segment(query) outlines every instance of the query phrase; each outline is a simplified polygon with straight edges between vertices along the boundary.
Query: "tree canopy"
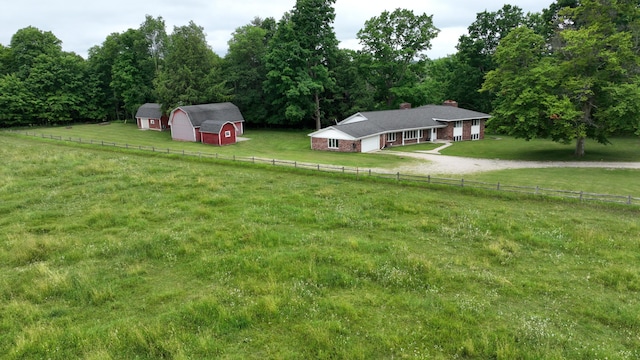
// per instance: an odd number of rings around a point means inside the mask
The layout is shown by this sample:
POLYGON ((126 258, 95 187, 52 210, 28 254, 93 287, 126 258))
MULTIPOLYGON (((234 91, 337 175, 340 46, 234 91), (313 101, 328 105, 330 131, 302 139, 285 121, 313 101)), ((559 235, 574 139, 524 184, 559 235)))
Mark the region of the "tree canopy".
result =
POLYGON ((336 0, 297 0, 294 7, 279 20, 255 18, 247 24, 237 27, 228 43, 228 51, 222 58, 209 47, 203 28, 195 23, 175 27, 168 35, 163 18, 147 15, 139 27, 108 35, 102 43, 89 49, 87 59, 62 51, 62 42, 53 33, 30 26, 16 32, 8 45, 0 45, 0 127, 55 124, 92 120, 131 119, 140 105, 146 102, 160 102, 167 113, 176 106, 233 100, 252 127, 320 128, 359 111, 393 109, 406 101, 418 106, 450 99, 469 109, 493 114, 488 129, 529 139, 543 137, 563 142, 576 141, 576 154, 583 155, 586 138, 606 143, 612 135, 638 133, 640 113, 640 18, 637 0, 557 0, 539 13, 525 13, 517 6, 507 4, 498 9, 479 12, 457 44, 456 53, 440 59, 428 59, 426 54, 439 31, 434 25, 432 15, 415 13, 409 9, 386 11, 367 20, 357 34, 360 50, 341 49, 334 30, 336 0))
POLYGON ((640 84, 639 77, 640 63, 637 43, 640 14, 638 6, 624 1, 582 0, 580 6, 563 8, 558 14, 556 25, 556 36, 552 39, 546 39, 541 35, 534 34, 533 30, 522 27, 513 30, 498 46, 495 58, 498 67, 487 75, 484 89, 495 94, 494 116, 488 123, 497 129, 525 139, 548 137, 560 142, 576 141, 575 156, 584 156, 586 138, 606 144, 611 135, 616 133, 638 131, 640 127, 639 119, 640 84))

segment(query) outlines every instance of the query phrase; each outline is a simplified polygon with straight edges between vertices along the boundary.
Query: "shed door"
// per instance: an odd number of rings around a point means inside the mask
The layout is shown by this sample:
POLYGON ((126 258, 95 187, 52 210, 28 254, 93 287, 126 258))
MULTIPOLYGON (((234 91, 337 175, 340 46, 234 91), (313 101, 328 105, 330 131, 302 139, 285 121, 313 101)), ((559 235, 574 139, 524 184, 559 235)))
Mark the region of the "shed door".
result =
POLYGON ((140 121, 141 125, 141 129, 149 129, 149 119, 147 118, 141 118, 140 121))
POLYGON ((378 134, 377 136, 370 137, 368 138, 362 139, 361 146, 362 146, 361 150, 363 153, 366 152, 376 151, 380 149, 380 142, 378 134))

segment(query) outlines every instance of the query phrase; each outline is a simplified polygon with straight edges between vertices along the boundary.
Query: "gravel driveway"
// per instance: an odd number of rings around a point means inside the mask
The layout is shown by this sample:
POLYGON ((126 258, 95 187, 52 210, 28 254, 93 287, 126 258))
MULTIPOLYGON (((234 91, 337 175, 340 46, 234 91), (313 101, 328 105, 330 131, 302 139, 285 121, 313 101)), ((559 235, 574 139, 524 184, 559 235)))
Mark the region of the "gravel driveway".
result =
POLYGON ((480 159, 441 155, 437 152, 450 144, 448 144, 435 150, 420 152, 409 152, 389 151, 383 152, 386 154, 391 154, 399 156, 415 158, 425 160, 417 164, 402 166, 393 169, 394 172, 417 174, 465 174, 488 171, 508 169, 531 168, 573 167, 580 168, 640 169, 640 162, 573 162, 551 161, 547 162, 543 161, 524 161, 492 159, 480 159))

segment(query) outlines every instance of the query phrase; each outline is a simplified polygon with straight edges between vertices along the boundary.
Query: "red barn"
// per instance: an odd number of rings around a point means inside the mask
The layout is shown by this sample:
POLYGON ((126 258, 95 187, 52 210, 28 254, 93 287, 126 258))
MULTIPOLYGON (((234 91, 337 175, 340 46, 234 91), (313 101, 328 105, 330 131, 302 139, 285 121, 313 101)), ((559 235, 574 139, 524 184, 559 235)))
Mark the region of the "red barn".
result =
POLYGON ((236 126, 232 123, 228 121, 221 121, 209 120, 204 122, 203 122, 200 128, 201 138, 202 143, 206 144, 217 145, 219 146, 233 144, 237 142, 237 135, 236 126))
POLYGON ((218 141, 219 145, 230 144, 232 139, 235 144, 238 136, 243 134, 243 127, 244 119, 238 107, 231 103, 226 103, 204 104, 198 105, 182 106, 177 108, 172 111, 169 119, 169 126, 171 127, 172 139, 180 141, 202 142, 203 134, 207 133, 207 143, 216 143, 211 136, 216 135, 215 131, 221 131, 226 123, 232 124, 235 130, 223 130, 232 132, 229 137, 225 137, 226 133, 222 133, 224 139, 218 141), (204 128, 202 124, 209 122, 204 128), (220 125, 220 129, 215 128, 220 125))
POLYGON ((147 103, 140 106, 136 114, 136 119, 138 128, 142 130, 151 130, 162 131, 168 128, 168 117, 162 114, 161 105, 156 103, 147 103))

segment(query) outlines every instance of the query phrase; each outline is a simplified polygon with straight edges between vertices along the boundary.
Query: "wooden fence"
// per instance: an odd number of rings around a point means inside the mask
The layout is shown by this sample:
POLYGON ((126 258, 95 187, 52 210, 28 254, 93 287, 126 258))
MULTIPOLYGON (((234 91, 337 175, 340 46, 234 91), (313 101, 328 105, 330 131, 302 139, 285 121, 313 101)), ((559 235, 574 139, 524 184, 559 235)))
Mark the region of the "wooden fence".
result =
POLYGON ((105 146, 162 153, 204 158, 272 165, 319 171, 349 174, 357 178, 366 177, 372 177, 389 180, 459 187, 475 188, 500 192, 506 192, 526 194, 549 197, 573 199, 583 202, 604 202, 631 205, 640 205, 640 198, 629 195, 623 195, 601 194, 579 191, 550 189, 538 186, 517 186, 500 183, 490 183, 460 179, 436 177, 428 175, 412 175, 395 172, 383 172, 351 167, 327 165, 254 157, 245 157, 204 152, 196 152, 149 146, 126 144, 96 140, 66 137, 20 131, 11 131, 21 134, 47 139, 105 146))

